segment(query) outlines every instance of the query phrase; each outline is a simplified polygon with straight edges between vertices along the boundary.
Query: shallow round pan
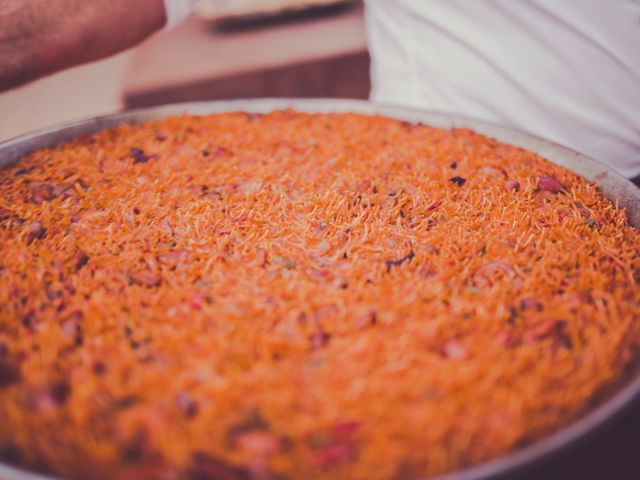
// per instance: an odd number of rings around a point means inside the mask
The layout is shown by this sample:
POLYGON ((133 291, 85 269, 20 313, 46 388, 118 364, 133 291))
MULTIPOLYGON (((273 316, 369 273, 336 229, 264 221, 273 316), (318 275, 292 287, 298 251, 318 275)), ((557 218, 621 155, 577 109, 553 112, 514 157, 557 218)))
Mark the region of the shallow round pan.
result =
MULTIPOLYGON (((42 130, 0 144, 0 168, 18 162, 23 156, 36 149, 53 146, 85 134, 127 123, 139 123, 178 114, 205 115, 220 112, 239 111, 262 113, 289 108, 311 113, 350 112, 372 115, 379 114, 411 122, 418 122, 444 128, 459 127, 469 128, 507 143, 535 152, 552 162, 570 169, 596 183, 604 195, 624 208, 632 225, 640 229, 640 189, 608 167, 575 151, 519 131, 466 117, 441 113, 377 105, 365 101, 326 99, 301 100, 295 99, 257 99, 246 100, 201 102, 171 105, 123 112, 42 130)), ((633 373, 622 379, 603 401, 572 424, 532 444, 487 462, 435 478, 435 480, 471 480, 512 476, 565 450, 604 427, 640 400, 640 369, 634 369, 633 373)), ((0 478, 4 480, 54 480, 50 477, 35 474, 0 464, 0 478)))

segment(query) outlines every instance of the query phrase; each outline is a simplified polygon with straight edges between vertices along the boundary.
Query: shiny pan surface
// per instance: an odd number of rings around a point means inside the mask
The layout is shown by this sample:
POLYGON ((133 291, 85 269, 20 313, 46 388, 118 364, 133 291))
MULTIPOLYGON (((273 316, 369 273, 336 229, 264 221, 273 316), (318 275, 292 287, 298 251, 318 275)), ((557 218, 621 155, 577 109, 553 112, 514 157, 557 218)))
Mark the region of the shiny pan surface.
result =
MULTIPOLYGON (((128 111, 45 129, 0 144, 0 168, 16 163, 25 155, 36 149, 54 146, 79 136, 127 123, 139 123, 178 114, 204 115, 222 112, 239 111, 262 113, 288 108, 310 113, 351 112, 369 115, 378 114, 411 122, 419 122, 442 128, 464 127, 534 152, 554 163, 570 169, 596 183, 603 194, 626 210, 630 223, 640 229, 640 189, 610 168, 573 150, 516 130, 465 117, 443 113, 385 106, 357 100, 317 99, 256 99, 246 100, 199 102, 171 105, 128 111)), ((604 427, 640 400, 640 368, 635 368, 631 374, 621 380, 603 401, 572 424, 532 444, 489 461, 458 471, 432 478, 436 480, 466 480, 505 477, 521 472, 570 447, 604 427)), ((50 477, 31 473, 0 463, 0 478, 4 480, 54 480, 50 477)))

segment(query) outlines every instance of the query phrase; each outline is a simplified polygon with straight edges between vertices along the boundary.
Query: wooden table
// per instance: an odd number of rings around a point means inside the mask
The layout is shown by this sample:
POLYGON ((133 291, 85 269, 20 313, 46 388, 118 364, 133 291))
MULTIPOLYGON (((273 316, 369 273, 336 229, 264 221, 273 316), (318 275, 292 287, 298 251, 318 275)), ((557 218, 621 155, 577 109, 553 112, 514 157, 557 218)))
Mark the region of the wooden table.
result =
POLYGON ((284 21, 276 21, 223 31, 201 20, 194 18, 174 30, 156 35, 137 50, 124 84, 124 102, 127 107, 136 107, 183 101, 214 99, 270 97, 312 97, 367 98, 370 90, 369 67, 362 4, 358 4, 304 16, 299 15, 284 21))

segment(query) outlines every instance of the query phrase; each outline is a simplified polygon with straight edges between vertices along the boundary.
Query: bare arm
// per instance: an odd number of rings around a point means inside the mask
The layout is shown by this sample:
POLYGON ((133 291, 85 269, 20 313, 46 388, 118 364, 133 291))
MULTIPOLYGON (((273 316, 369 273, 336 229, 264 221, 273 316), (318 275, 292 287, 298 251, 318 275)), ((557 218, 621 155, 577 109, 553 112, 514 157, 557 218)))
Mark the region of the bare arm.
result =
POLYGON ((166 20, 163 0, 0 0, 0 91, 15 87, 48 74, 70 67, 109 56, 134 45, 162 27, 166 20))

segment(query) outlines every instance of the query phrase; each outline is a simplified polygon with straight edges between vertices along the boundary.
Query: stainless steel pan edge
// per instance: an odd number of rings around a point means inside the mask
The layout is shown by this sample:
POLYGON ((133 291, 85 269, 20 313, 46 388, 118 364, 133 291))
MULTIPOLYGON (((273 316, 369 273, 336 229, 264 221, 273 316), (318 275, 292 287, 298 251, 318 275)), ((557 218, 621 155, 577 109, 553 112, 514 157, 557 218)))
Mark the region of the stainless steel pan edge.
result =
MULTIPOLYGON (((218 112, 239 111, 262 113, 288 108, 311 113, 350 112, 372 115, 378 114, 413 122, 419 122, 440 127, 466 127, 508 143, 537 153, 556 164, 569 168, 595 182, 604 195, 625 209, 631 224, 640 229, 640 190, 628 180, 604 165, 573 150, 519 131, 472 118, 444 113, 380 105, 358 100, 316 99, 253 99, 247 100, 197 102, 171 105, 127 111, 41 130, 0 144, 0 167, 11 165, 33 150, 56 145, 80 136, 125 123, 139 123, 178 114, 205 115, 218 112)), ((489 478, 502 478, 516 474, 561 452, 600 430, 640 400, 640 371, 637 371, 601 404, 570 425, 526 447, 489 461, 431 479, 434 480, 473 480, 489 478)), ((31 473, 0 463, 0 480, 55 480, 51 477, 31 473)))

